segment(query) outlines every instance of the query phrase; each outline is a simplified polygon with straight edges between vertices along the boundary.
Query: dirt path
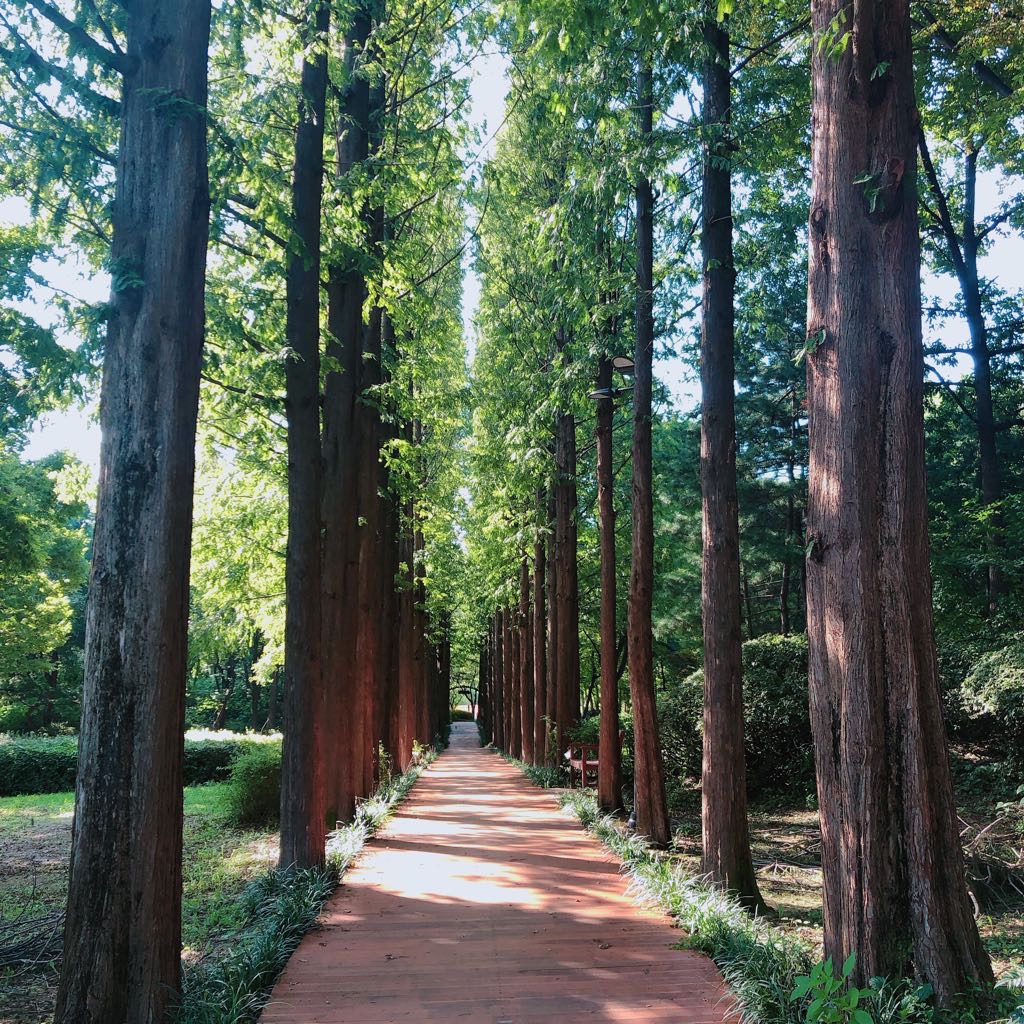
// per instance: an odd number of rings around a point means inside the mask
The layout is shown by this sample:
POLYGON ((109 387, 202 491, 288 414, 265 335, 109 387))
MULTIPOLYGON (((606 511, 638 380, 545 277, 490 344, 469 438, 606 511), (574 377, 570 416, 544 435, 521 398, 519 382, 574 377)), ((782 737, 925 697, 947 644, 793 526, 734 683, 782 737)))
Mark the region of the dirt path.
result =
POLYGON ((696 953, 673 948, 682 936, 663 915, 639 908, 626 893, 626 881, 600 843, 559 810, 553 796, 531 785, 514 767, 479 747, 472 723, 453 728, 452 745, 418 783, 394 819, 365 852, 325 909, 321 929, 307 936, 284 971, 262 1016, 263 1024, 362 1024, 366 1022, 458 1022, 462 1024, 535 1024, 583 1019, 596 1022, 680 1024, 718 1024, 729 1019, 726 990, 714 964, 696 953))

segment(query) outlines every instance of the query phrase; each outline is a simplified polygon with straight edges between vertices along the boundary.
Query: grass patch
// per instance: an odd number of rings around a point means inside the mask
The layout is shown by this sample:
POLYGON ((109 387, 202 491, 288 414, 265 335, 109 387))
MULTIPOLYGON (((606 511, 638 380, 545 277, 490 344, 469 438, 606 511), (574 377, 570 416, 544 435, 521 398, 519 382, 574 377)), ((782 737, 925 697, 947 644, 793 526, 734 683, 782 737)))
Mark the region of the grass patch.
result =
MULTIPOLYGON (((235 930, 230 935, 231 950, 220 959, 186 965, 178 1024, 249 1024, 257 1019, 278 975, 305 934, 315 926, 323 905, 333 892, 340 877, 363 848, 368 838, 384 823, 426 767, 437 756, 435 751, 426 751, 418 764, 402 775, 386 778, 374 796, 359 805, 353 823, 340 827, 328 836, 326 867, 307 870, 270 870, 249 884, 239 898, 219 906, 220 919, 226 926, 235 922, 235 930)), ((211 913, 209 906, 205 914, 208 927, 211 913)))

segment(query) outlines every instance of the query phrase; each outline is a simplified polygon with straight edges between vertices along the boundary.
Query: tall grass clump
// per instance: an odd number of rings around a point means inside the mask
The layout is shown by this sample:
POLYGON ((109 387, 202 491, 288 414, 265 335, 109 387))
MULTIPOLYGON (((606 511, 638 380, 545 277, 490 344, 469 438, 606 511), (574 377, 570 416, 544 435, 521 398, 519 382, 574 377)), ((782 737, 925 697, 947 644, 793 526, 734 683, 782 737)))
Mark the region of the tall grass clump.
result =
MULTIPOLYGON (((368 839, 387 819, 425 769, 436 757, 436 750, 425 751, 419 762, 401 776, 386 775, 374 796, 360 803, 352 823, 340 826, 328 836, 326 865, 322 868, 273 870, 251 882, 240 898, 248 925, 237 936, 230 953, 216 963, 187 965, 184 971, 181 1002, 176 1024, 253 1024, 258 1018, 276 980, 304 935, 315 927, 321 911, 342 876, 368 839)), ((278 776, 281 769, 278 750, 278 776)))

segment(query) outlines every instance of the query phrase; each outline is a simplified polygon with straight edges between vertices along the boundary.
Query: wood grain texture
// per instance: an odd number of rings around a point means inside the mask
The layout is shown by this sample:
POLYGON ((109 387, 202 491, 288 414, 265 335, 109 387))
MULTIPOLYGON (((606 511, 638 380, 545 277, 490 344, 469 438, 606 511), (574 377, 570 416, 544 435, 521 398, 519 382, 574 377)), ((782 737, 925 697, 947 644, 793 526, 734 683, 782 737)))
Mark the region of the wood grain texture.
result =
POLYGON ((562 1019, 671 1024, 721 1024, 732 1019, 728 992, 714 964, 698 953, 673 948, 683 936, 662 914, 639 907, 628 894, 617 862, 571 818, 559 812, 554 796, 529 784, 516 769, 478 746, 474 724, 461 722, 453 727, 452 745, 423 778, 381 836, 374 840, 325 909, 321 928, 306 937, 280 979, 262 1017, 263 1024, 455 1021, 471 1024, 524 1024, 562 1019))

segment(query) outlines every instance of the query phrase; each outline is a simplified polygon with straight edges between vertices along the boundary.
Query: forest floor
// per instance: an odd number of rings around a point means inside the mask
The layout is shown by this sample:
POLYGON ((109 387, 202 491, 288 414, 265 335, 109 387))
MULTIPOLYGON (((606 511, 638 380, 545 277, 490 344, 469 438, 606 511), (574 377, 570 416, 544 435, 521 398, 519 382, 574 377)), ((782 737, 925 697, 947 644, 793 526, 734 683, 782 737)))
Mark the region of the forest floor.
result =
MULTIPOLYGON (((226 824, 225 784, 186 788, 183 935, 186 959, 215 958, 230 942, 242 922, 238 898, 248 881, 277 863, 277 833, 273 830, 238 830, 226 824)), ((59 915, 65 898, 74 793, 0 798, 0 931, 27 919, 59 915)), ((817 811, 792 799, 775 798, 754 800, 751 807, 752 848, 763 895, 778 914, 778 926, 813 947, 821 943, 821 867, 817 811)), ((1019 862, 1012 882, 975 885, 979 901, 979 924, 998 974, 1024 961, 1024 891, 1024 834, 1024 806, 1004 804, 978 787, 961 787, 958 797, 967 848, 972 857, 997 864, 1019 862)), ((56 982, 53 960, 32 968, 0 968, 0 1024, 38 1024, 51 1018, 56 982)), ((678 854, 695 871, 700 870, 699 791, 690 790, 677 808, 678 854)))
MULTIPOLYGON (((972 787, 958 791, 958 805, 979 927, 998 976, 1024 963, 1024 803, 1008 804, 972 787)), ((750 809, 751 847, 762 895, 778 915, 777 926, 812 947, 820 946, 822 939, 822 886, 820 832, 817 810, 784 797, 767 797, 753 800, 750 809)), ((695 873, 699 873, 701 850, 699 790, 693 789, 676 808, 676 847, 683 862, 695 873)))
MULTIPOLYGON (((226 784, 217 783, 185 789, 183 938, 185 959, 213 957, 228 944, 242 922, 238 896, 251 879, 276 865, 278 854, 277 830, 240 830, 226 824, 226 784)), ((0 935, 20 922, 47 917, 58 919, 65 901, 74 794, 67 793, 0 798, 0 935)), ((52 1018, 57 976, 54 961, 48 960, 36 966, 0 967, 0 1024, 39 1024, 52 1018)))

